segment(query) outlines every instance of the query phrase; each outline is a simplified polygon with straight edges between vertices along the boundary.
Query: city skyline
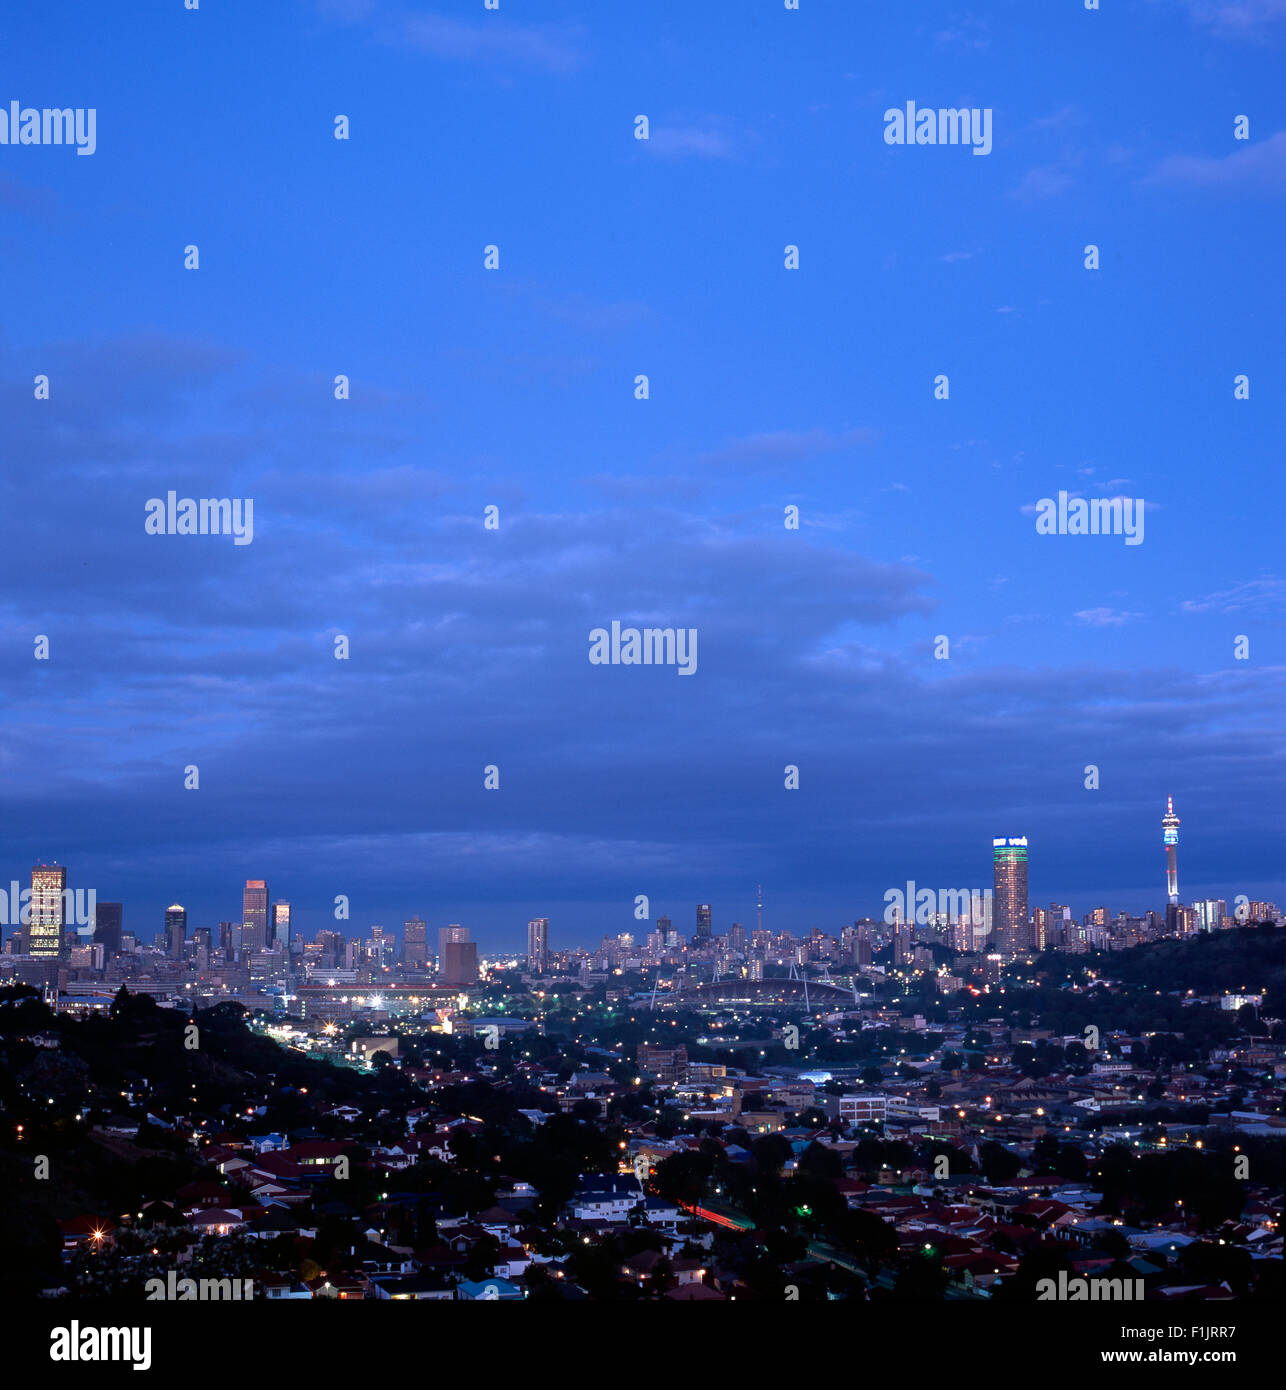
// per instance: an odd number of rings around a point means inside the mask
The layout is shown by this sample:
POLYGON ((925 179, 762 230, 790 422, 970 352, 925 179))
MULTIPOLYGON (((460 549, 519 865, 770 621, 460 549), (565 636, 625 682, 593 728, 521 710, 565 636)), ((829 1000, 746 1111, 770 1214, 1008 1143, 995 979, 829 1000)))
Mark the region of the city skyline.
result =
MULTIPOLYGON (((1057 892, 1031 894, 1027 876, 1029 837, 992 837, 995 940, 1004 943, 1004 951, 1040 949, 1041 915, 1054 905, 1070 911, 1072 921, 1085 922, 1096 912, 1141 917, 1150 912, 1164 914, 1167 907, 1182 902, 1171 890, 1177 879, 1175 852, 1179 819, 1174 811, 1173 796, 1167 796, 1163 825, 1166 856, 1162 900, 1133 910, 1104 896, 1083 907, 1061 901, 1057 892)), ((243 943, 256 950, 293 936, 312 939, 317 932, 337 931, 344 938, 360 940, 373 928, 388 932, 387 922, 402 922, 404 928, 415 925, 414 941, 421 942, 420 932, 439 931, 439 958, 453 932, 462 932, 461 941, 480 928, 475 925, 443 924, 435 928, 432 919, 406 915, 402 909, 381 915, 371 913, 369 921, 354 919, 352 904, 345 902, 343 919, 321 914, 297 917, 290 901, 274 899, 268 879, 244 879, 242 917, 232 928, 249 927, 243 943), (273 928, 270 939, 264 929, 270 915, 273 928)), ((512 938, 521 929, 524 938, 473 942, 487 955, 549 956, 550 916, 529 917, 523 928, 501 927, 512 938)), ((592 950, 595 936, 669 931, 676 906, 668 903, 665 910, 657 911, 649 899, 647 918, 638 918, 636 903, 628 904, 629 922, 614 932, 604 929, 575 940, 565 933, 560 949, 592 950)), ((695 942, 725 936, 734 924, 747 930, 748 915, 744 907, 722 918, 709 901, 695 903, 695 928, 690 937, 695 942)), ((834 933, 853 921, 889 922, 886 891, 870 912, 852 911, 839 924, 810 921, 803 925, 769 921, 768 931, 793 934, 818 929, 834 933)), ((1238 894, 1252 902, 1278 902, 1279 895, 1224 888, 1215 892, 1192 892, 1187 905, 1236 902, 1238 894)), ((61 895, 77 891, 69 882, 67 865, 33 865, 31 898, 33 919, 37 910, 36 875, 58 882, 61 895)), ((757 930, 763 930, 763 887, 758 882, 748 894, 757 930)), ((937 892, 978 891, 946 887, 939 875, 929 874, 919 881, 937 892)), ((176 902, 164 909, 161 935, 168 939, 170 911, 178 908, 188 918, 187 905, 176 902)), ((120 930, 122 902, 104 902, 118 935, 120 930)), ((210 930, 230 921, 217 914, 203 924, 210 930)), ((135 934, 140 941, 148 940, 145 926, 135 934)), ((46 916, 55 909, 46 903, 46 916)), ((461 915, 443 912, 442 917, 461 915)))
POLYGON ((1286 850, 1274 807, 1286 783, 1279 720, 1286 644, 1273 518, 1286 509, 1278 452, 1278 285, 1255 268, 1274 264, 1286 119, 1278 94, 1280 21, 1219 27, 1187 5, 1003 6, 966 24, 819 0, 797 14, 692 5, 673 29, 575 1, 459 20, 459 42, 381 26, 358 5, 219 6, 180 29, 54 2, 0 16, 0 36, 25 78, 9 97, 98 107, 95 154, 4 146, 11 334, 0 348, 0 397, 14 458, 0 498, 15 527, 0 632, 5 678, 3 842, 17 867, 54 852, 151 916, 179 895, 202 921, 230 918, 226 887, 253 872, 292 886, 301 921, 341 892, 371 922, 421 910, 509 940, 536 911, 574 935, 620 921, 637 893, 749 921, 748 886, 765 879, 779 924, 841 921, 903 880, 974 883, 990 828, 1016 826, 1041 848, 1040 899, 1151 907, 1156 864, 1143 852, 1167 792, 1184 808, 1184 891, 1282 897, 1286 850), (991 153, 890 146, 885 110, 963 101, 995 111, 991 153), (617 622, 700 630, 697 670, 591 665, 586 634, 617 622), (1145 539, 1038 534, 1036 505, 1061 493, 1145 498, 1145 539), (148 498, 253 498, 253 541, 145 531, 148 498), (248 50, 290 75, 270 92, 242 59, 248 50), (427 151, 428 177, 407 178, 408 142, 427 151), (490 22, 519 25, 510 47, 486 38, 490 22))

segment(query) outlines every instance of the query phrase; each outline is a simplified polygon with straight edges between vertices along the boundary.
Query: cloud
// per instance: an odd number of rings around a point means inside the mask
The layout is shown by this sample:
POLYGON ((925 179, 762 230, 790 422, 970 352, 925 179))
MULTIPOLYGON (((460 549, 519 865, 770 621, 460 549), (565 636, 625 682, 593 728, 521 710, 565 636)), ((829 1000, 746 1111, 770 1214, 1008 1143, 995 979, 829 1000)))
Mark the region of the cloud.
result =
POLYGON ((1180 606, 1182 612, 1193 614, 1213 613, 1227 615, 1260 612, 1279 614, 1286 603, 1286 580, 1264 577, 1238 585, 1230 589, 1183 601, 1180 606))
POLYGON ((947 48, 953 48, 976 52, 983 52, 990 46, 989 27, 986 21, 969 12, 958 15, 951 15, 945 28, 934 32, 933 37, 936 46, 947 48))
POLYGON ((414 12, 381 6, 377 0, 318 0, 317 9, 322 18, 345 24, 364 24, 371 27, 377 40, 447 61, 525 67, 565 76, 579 69, 584 63, 579 26, 514 22, 504 12, 494 12, 477 21, 467 21, 443 14, 414 12))
POLYGON ((734 142, 728 130, 719 128, 715 121, 691 125, 652 125, 648 141, 639 144, 655 155, 673 159, 692 157, 711 159, 732 159, 735 154, 734 142))
POLYGON ((1286 0, 1186 0, 1193 21, 1223 37, 1262 38, 1286 23, 1286 0))
POLYGON ((1064 165, 1049 165, 1032 168, 1009 192, 1009 196, 1020 201, 1036 201, 1059 196, 1069 190, 1075 182, 1072 175, 1064 165))
POLYGON ((1077 611, 1073 616, 1076 622, 1083 626, 1092 627, 1112 627, 1121 626, 1144 617, 1142 613, 1121 611, 1108 607, 1099 607, 1077 611))
POLYGON ((468 22, 441 15, 402 16, 397 22, 397 30, 406 46, 442 59, 471 62, 508 63, 545 70, 558 75, 568 75, 583 64, 583 55, 573 40, 573 32, 562 26, 516 23, 498 14, 476 22, 468 22))
POLYGON ((1218 191, 1274 191, 1286 186, 1286 131, 1278 131, 1264 141, 1248 143, 1224 156, 1173 155, 1162 161, 1144 180, 1148 184, 1170 185, 1218 191))
POLYGON ((801 431, 780 430, 751 435, 732 441, 723 447, 702 454, 697 461, 699 465, 712 468, 736 466, 773 467, 868 444, 875 439, 875 431, 863 427, 836 432, 820 428, 801 431))

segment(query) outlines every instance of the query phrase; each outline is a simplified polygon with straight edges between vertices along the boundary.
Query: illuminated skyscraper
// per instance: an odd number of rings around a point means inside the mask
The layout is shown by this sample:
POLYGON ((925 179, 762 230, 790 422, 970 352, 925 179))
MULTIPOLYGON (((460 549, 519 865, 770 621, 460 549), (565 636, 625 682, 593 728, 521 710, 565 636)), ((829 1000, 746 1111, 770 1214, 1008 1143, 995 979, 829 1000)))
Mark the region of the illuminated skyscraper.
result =
POLYGON ((272 919, 273 923, 272 944, 285 953, 289 953, 291 942, 291 905, 287 902, 275 902, 272 907, 272 919))
POLYGON ((426 969, 428 959, 427 944, 427 926, 425 920, 417 916, 404 922, 403 947, 403 965, 409 969, 426 969))
POLYGON ((66 867, 38 865, 32 868, 30 903, 30 919, 26 933, 27 954, 33 957, 57 960, 62 955, 63 937, 66 925, 66 867))
POLYGON ((173 960, 182 960, 186 941, 187 914, 185 908, 177 903, 166 908, 165 917, 166 949, 168 957, 173 960))
POLYGON ((1162 822, 1163 828, 1163 840, 1166 856, 1167 899, 1169 904, 1179 904, 1177 876, 1177 854, 1178 832, 1181 823, 1179 817, 1174 813, 1172 796, 1167 796, 1167 810, 1162 822))
POLYGON ((547 967, 548 957, 548 932, 549 920, 545 918, 535 918, 528 921, 528 970, 534 974, 543 974, 547 967))
POLYGON ((1028 842, 1026 837, 993 838, 993 871, 994 875, 993 910, 994 949, 1007 960, 1032 948, 1028 925, 1028 842))
POLYGON ((452 924, 438 929, 438 958, 439 970, 443 967, 447 945, 465 943, 469 941, 469 930, 457 924, 452 924))
POLYGON ((696 941, 706 941, 710 939, 712 934, 711 908, 709 904, 698 904, 696 911, 696 941))
POLYGON ((264 950, 268 943, 268 888, 265 880, 246 880, 243 899, 243 916, 242 951, 264 950))

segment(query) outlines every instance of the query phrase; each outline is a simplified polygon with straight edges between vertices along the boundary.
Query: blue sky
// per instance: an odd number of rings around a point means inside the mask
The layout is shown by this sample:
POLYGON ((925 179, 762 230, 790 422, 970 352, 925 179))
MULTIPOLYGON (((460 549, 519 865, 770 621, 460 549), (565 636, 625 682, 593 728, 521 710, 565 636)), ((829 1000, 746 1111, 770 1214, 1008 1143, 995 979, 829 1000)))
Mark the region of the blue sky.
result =
POLYGON ((843 0, 712 0, 700 4, 482 3, 166 3, 108 12, 53 0, 0 15, 0 104, 95 107, 98 150, 0 145, 0 400, 5 583, 0 591, 0 880, 55 858, 149 936, 176 898, 198 926, 237 916, 243 878, 265 876, 311 935, 347 893, 353 925, 462 921, 490 949, 516 945, 529 915, 548 915, 555 946, 632 928, 636 893, 690 931, 697 900, 712 901, 716 930, 753 919, 754 883, 765 884, 767 924, 801 930, 878 914, 892 885, 987 886, 992 835, 1029 835, 1031 900, 1139 910, 1163 905, 1162 809, 1176 797, 1182 894, 1283 898, 1282 218, 1286 181, 1286 4, 1281 0, 1110 0, 880 6, 843 0), (699 629, 699 673, 589 665, 588 630, 613 620, 699 629), (255 540, 145 535, 144 502, 168 492, 254 498, 255 540), (1033 504, 1058 492, 1146 499, 1145 540, 1036 535, 1033 504), (993 152, 885 144, 883 111, 906 103, 993 109, 993 152))

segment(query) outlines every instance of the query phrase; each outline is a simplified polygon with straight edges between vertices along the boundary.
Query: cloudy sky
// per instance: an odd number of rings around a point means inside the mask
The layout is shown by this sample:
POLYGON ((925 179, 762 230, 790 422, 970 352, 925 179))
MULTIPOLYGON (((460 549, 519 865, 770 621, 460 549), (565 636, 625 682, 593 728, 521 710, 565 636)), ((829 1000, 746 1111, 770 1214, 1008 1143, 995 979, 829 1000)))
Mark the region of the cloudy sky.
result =
POLYGON ((635 894, 691 931, 696 901, 712 902, 716 931, 754 919, 754 884, 764 883, 766 924, 803 931, 880 913, 889 886, 987 887, 992 835, 1029 835, 1031 901, 1140 910, 1164 904, 1160 814, 1175 795, 1183 896, 1283 896, 1283 204, 1286 197, 1286 2, 1277 0, 1125 0, 901 5, 735 0, 607 6, 597 0, 408 3, 382 0, 101 7, 51 0, 0 15, 0 105, 95 107, 98 150, 0 145, 0 514, 5 519, 0 597, 0 881, 55 859, 149 937, 175 899, 197 926, 238 917, 242 880, 263 875, 311 936, 346 893, 354 925, 462 921, 491 950, 517 945, 529 915, 550 916, 555 947, 633 928, 635 894), (590 665, 588 632, 611 621, 698 629, 699 672, 590 665), (145 502, 167 493, 254 499, 254 541, 145 534, 145 502), (1035 502, 1058 494, 1145 499, 1145 539, 1036 535, 1035 502), (906 104, 992 108, 994 149, 886 145, 883 114, 906 104))

